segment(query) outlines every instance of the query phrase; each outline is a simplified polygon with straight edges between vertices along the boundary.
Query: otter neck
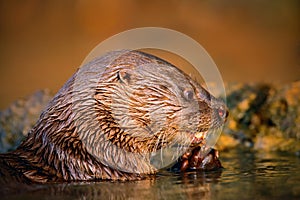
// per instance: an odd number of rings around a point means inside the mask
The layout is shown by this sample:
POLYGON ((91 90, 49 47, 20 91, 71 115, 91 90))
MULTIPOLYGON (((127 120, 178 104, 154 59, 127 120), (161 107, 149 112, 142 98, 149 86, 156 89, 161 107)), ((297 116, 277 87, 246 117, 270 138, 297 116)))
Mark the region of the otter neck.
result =
POLYGON ((34 182, 55 182, 79 180, 111 179, 128 180, 141 178, 136 174, 128 174, 124 172, 117 171, 106 166, 96 160, 93 156, 88 153, 74 129, 62 130, 62 132, 56 131, 50 131, 43 126, 45 121, 42 120, 33 128, 26 139, 13 154, 17 155, 21 161, 26 163, 26 167, 20 169, 26 177, 34 182))
POLYGON ((136 153, 147 153, 154 152, 159 149, 167 145, 172 139, 176 134, 176 128, 171 127, 166 127, 161 130, 157 133, 143 137, 135 137, 126 131, 119 127, 115 120, 112 116, 110 108, 98 101, 97 109, 99 126, 106 138, 106 139, 111 141, 115 145, 129 152, 136 153))

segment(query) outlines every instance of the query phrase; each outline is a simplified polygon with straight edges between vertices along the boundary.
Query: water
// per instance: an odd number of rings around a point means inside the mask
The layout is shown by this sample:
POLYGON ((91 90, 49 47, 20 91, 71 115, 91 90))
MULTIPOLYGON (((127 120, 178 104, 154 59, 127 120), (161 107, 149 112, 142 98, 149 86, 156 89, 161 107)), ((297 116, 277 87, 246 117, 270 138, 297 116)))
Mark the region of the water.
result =
POLYGON ((56 184, 48 185, 20 186, 16 186, 0 199, 104 199, 300 199, 300 158, 292 154, 264 153, 244 152, 236 150, 229 152, 221 152, 221 158, 224 168, 222 171, 207 172, 195 172, 179 173, 163 172, 159 174, 156 179, 139 181, 123 182, 111 182, 107 181, 103 182, 56 184))

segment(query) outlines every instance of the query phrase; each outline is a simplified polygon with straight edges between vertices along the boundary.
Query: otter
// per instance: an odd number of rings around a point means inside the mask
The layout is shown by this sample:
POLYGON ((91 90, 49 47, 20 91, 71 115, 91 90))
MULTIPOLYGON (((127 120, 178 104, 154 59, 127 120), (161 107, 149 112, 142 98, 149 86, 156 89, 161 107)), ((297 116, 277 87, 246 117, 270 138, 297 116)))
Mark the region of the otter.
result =
MULTIPOLYGON (((220 100, 214 97, 206 90, 182 71, 170 63, 150 54, 135 50, 121 50, 111 52, 93 60, 82 67, 72 76, 58 92, 42 113, 39 119, 28 135, 15 151, 0 155, 0 176, 4 179, 8 176, 13 176, 16 180, 29 183, 39 183, 102 180, 137 180, 154 175, 162 167, 169 166, 182 155, 194 156, 185 152, 206 144, 205 140, 212 131, 219 130, 223 125, 228 114, 225 104, 220 100)), ((187 159, 185 159, 183 170, 187 168, 187 159)))

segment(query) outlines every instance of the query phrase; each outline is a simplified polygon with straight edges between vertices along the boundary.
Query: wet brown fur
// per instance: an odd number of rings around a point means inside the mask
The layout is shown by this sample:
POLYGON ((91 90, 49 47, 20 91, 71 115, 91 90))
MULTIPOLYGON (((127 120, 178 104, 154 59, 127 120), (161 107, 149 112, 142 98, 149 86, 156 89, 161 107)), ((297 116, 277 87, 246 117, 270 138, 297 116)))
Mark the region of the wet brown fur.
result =
MULTIPOLYGON (((89 80, 89 75, 96 72, 83 71, 82 80, 78 81, 80 70, 64 85, 41 115, 38 121, 21 145, 15 151, 0 155, 0 175, 2 179, 8 176, 17 177, 24 182, 37 182, 42 183, 49 182, 101 180, 105 179, 120 180, 137 180, 151 175, 152 171, 145 173, 134 173, 113 168, 109 166, 111 162, 124 163, 138 169, 143 163, 137 158, 133 163, 129 162, 120 153, 119 148, 134 153, 144 153, 153 152, 165 146, 176 137, 183 134, 193 134, 197 131, 203 131, 211 128, 223 126, 224 119, 220 119, 217 113, 218 109, 225 109, 224 104, 213 97, 196 82, 172 65, 154 56, 136 51, 131 51, 118 54, 111 63, 106 61, 115 54, 113 52, 86 65, 92 69, 95 66, 107 62, 98 80, 89 80), (162 83, 155 84, 157 80, 153 77, 153 84, 149 85, 140 78, 144 76, 143 68, 137 67, 145 64, 168 66, 168 70, 162 73, 173 78, 169 80, 161 80, 157 78, 162 83), (158 121, 153 120, 156 113, 162 107, 166 108, 166 115, 162 123, 158 115, 158 121), (124 125, 133 126, 132 131, 124 129, 124 125), (178 82, 182 77, 186 78, 184 83, 178 82), (178 117, 180 112, 183 117, 179 123, 178 117), (115 109, 120 109, 120 113, 115 113, 115 109), (149 112, 154 106, 153 115, 149 112), (117 147, 110 147, 109 143, 113 144, 117 147), (192 110, 195 105, 199 110, 192 110), (122 116, 123 111, 127 111, 126 115, 122 116), (112 157, 116 160, 108 161, 112 157), (96 156, 101 156, 100 161, 96 156), (87 93, 89 89, 93 93, 87 93), (125 119, 124 123, 119 121, 125 119)), ((153 73, 145 68, 150 77, 153 73)))

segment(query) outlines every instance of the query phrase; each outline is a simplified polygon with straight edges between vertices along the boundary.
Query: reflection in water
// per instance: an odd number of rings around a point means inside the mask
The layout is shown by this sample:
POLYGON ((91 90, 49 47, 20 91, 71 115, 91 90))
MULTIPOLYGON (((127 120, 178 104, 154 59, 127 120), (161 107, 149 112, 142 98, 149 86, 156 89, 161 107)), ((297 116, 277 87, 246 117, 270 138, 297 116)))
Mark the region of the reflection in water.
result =
POLYGON ((137 199, 268 199, 287 198, 291 199, 300 197, 300 159, 294 155, 278 154, 269 154, 235 151, 237 152, 223 152, 221 156, 225 169, 221 171, 209 172, 193 172, 179 173, 163 172, 159 174, 156 179, 126 182, 92 182, 44 185, 38 185, 23 187, 21 192, 20 188, 15 188, 5 192, 5 199, 40 199, 46 197, 49 199, 137 199))
POLYGON ((270 199, 300 197, 300 159, 293 155, 269 153, 231 152, 222 154, 223 158, 223 164, 226 169, 222 174, 219 185, 213 185, 211 191, 217 199, 235 199, 239 196, 239 199, 248 199, 252 198, 257 199, 270 199))
POLYGON ((198 172, 190 172, 182 174, 176 174, 169 172, 164 172, 158 175, 156 179, 149 180, 122 182, 111 182, 107 181, 101 182, 92 182, 59 184, 27 186, 21 194, 20 190, 15 187, 11 188, 9 192, 4 195, 9 199, 20 198, 25 199, 40 198, 45 196, 65 199, 103 199, 126 199, 128 198, 135 199, 192 199, 195 197, 200 197, 208 200, 211 195, 210 190, 211 184, 216 181, 221 174, 221 171, 217 172, 202 173, 198 172))

